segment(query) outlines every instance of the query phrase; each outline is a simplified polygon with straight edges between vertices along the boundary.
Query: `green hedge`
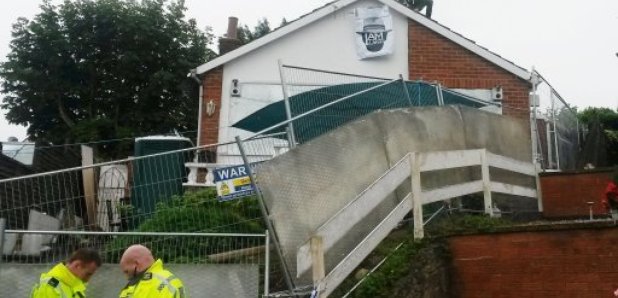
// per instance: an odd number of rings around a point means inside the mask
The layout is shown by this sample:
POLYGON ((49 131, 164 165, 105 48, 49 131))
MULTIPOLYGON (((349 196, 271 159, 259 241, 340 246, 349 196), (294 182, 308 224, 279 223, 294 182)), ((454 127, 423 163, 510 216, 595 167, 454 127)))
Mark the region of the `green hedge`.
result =
MULTIPOLYGON (((265 228, 256 197, 249 197, 238 200, 226 202, 219 202, 216 198, 216 193, 212 188, 197 192, 188 192, 181 196, 176 196, 167 202, 158 204, 155 212, 151 217, 144 219, 140 225, 134 230, 138 232, 197 232, 220 233, 264 233, 265 228)), ((106 259, 111 262, 118 262, 123 251, 131 244, 141 243, 151 248, 156 257, 163 258, 166 262, 183 263, 207 262, 206 255, 255 246, 255 241, 250 241, 246 238, 234 237, 212 237, 182 236, 170 237, 162 236, 150 237, 123 236, 115 238, 105 246, 106 259)))

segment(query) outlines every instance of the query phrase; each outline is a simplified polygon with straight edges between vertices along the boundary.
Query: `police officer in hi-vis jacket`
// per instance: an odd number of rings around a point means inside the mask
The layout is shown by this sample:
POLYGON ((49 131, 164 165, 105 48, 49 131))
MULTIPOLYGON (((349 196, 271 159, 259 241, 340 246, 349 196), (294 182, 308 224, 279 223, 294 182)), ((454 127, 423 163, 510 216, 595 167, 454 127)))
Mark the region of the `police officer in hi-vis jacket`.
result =
POLYGON ((181 280, 175 276, 169 271, 164 269, 162 259, 155 260, 151 252, 147 247, 140 245, 131 245, 124 253, 121 259, 120 264, 121 269, 129 280, 127 284, 120 294, 120 298, 183 298, 187 297, 184 286, 181 280))
POLYGON ((86 284, 101 265, 102 262, 98 252, 94 249, 82 248, 75 251, 66 262, 57 264, 49 271, 42 274, 39 281, 34 287, 30 296, 32 298, 85 298, 86 284))

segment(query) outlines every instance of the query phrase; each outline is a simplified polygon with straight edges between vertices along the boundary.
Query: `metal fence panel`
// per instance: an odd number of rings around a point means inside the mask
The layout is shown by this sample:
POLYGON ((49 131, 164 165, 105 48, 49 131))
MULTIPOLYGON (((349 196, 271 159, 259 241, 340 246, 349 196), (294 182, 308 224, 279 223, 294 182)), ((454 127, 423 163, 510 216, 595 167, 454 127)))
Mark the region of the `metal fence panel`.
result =
MULTIPOLYGON (((6 234, 4 238, 0 267, 2 276, 12 276, 15 271, 23 282, 18 289, 29 289, 44 269, 68 258, 71 252, 80 247, 88 247, 100 250, 106 264, 116 264, 125 248, 137 242, 148 246, 156 257, 186 273, 184 279, 196 289, 195 297, 200 297, 206 288, 212 297, 255 297, 267 291, 265 284, 268 275, 266 259, 267 249, 263 217, 254 196, 226 202, 219 201, 214 188, 204 184, 207 168, 200 168, 190 179, 189 170, 185 165, 207 160, 225 144, 185 149, 93 165, 0 180, 0 218, 6 218, 6 234), (187 183, 194 178, 196 183, 187 183), (202 282, 207 277, 210 283, 202 282)), ((272 137, 252 140, 253 162, 272 158, 272 137)), ((1 278, 0 293, 11 293, 11 279, 1 278)), ((103 270, 101 282, 107 280, 107 274, 123 276, 119 270, 103 270)), ((280 284, 278 270, 274 270, 273 284, 280 284)), ((99 287, 119 290, 118 286, 104 283, 99 287)), ((23 293, 15 293, 16 297, 24 297, 23 293)), ((231 163, 242 164, 234 160, 227 160, 231 163)), ((116 282, 114 278, 109 278, 109 282, 116 282)))
MULTIPOLYGON (((128 235, 121 233, 112 236, 93 233, 88 235, 66 233, 62 235, 52 235, 56 237, 73 238, 74 247, 95 247, 100 250, 106 262, 97 272, 89 283, 87 294, 93 297, 116 297, 127 282, 117 263, 119 257, 127 243, 141 243, 151 248, 155 257, 163 259, 166 268, 182 280, 189 294, 193 297, 203 297, 205 292, 210 297, 259 297, 263 291, 264 267, 265 240, 264 235, 219 236, 215 235, 204 236, 200 235, 164 235, 142 236, 128 235)), ((45 253, 35 256, 28 256, 17 254, 5 255, 4 263, 0 265, 0 289, 5 297, 27 297, 41 274, 67 258, 69 252, 52 248, 45 253)), ((35 234, 17 234, 23 240, 25 235, 42 236, 35 234)), ((7 235, 17 235, 9 230, 7 235)), ((68 241, 60 238, 56 242, 68 241)))
POLYGON ((536 120, 536 135, 532 137, 537 139, 537 159, 546 170, 572 170, 576 169, 577 157, 581 146, 579 137, 579 133, 581 129, 577 116, 577 111, 570 106, 549 83, 546 79, 539 75, 541 82, 537 88, 537 93, 539 100, 536 107, 532 106, 533 112, 531 116, 536 120))

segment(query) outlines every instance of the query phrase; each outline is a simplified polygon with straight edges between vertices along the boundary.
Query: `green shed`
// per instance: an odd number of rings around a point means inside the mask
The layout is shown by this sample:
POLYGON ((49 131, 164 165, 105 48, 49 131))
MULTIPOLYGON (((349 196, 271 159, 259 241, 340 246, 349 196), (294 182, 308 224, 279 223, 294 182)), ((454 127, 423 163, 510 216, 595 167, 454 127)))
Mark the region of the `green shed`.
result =
POLYGON ((133 185, 131 197, 131 202, 135 210, 135 214, 139 218, 143 219, 149 217, 155 210, 157 203, 166 201, 175 195, 181 195, 183 191, 182 183, 187 176, 187 171, 184 165, 186 161, 190 160, 190 152, 179 152, 164 154, 158 154, 161 153, 183 149, 192 147, 192 143, 188 138, 172 136, 151 136, 136 139, 134 153, 135 157, 143 157, 135 160, 132 165, 133 173, 133 185))

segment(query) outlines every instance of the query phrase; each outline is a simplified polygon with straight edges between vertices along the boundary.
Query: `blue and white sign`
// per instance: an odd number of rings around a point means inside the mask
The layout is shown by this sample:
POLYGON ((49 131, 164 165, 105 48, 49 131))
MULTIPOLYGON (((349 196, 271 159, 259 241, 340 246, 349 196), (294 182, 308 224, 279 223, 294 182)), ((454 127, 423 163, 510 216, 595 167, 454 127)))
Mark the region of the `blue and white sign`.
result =
POLYGON ((236 166, 216 169, 214 171, 214 181, 216 185, 218 200, 221 202, 232 200, 253 195, 255 191, 252 185, 247 169, 245 165, 236 166))

